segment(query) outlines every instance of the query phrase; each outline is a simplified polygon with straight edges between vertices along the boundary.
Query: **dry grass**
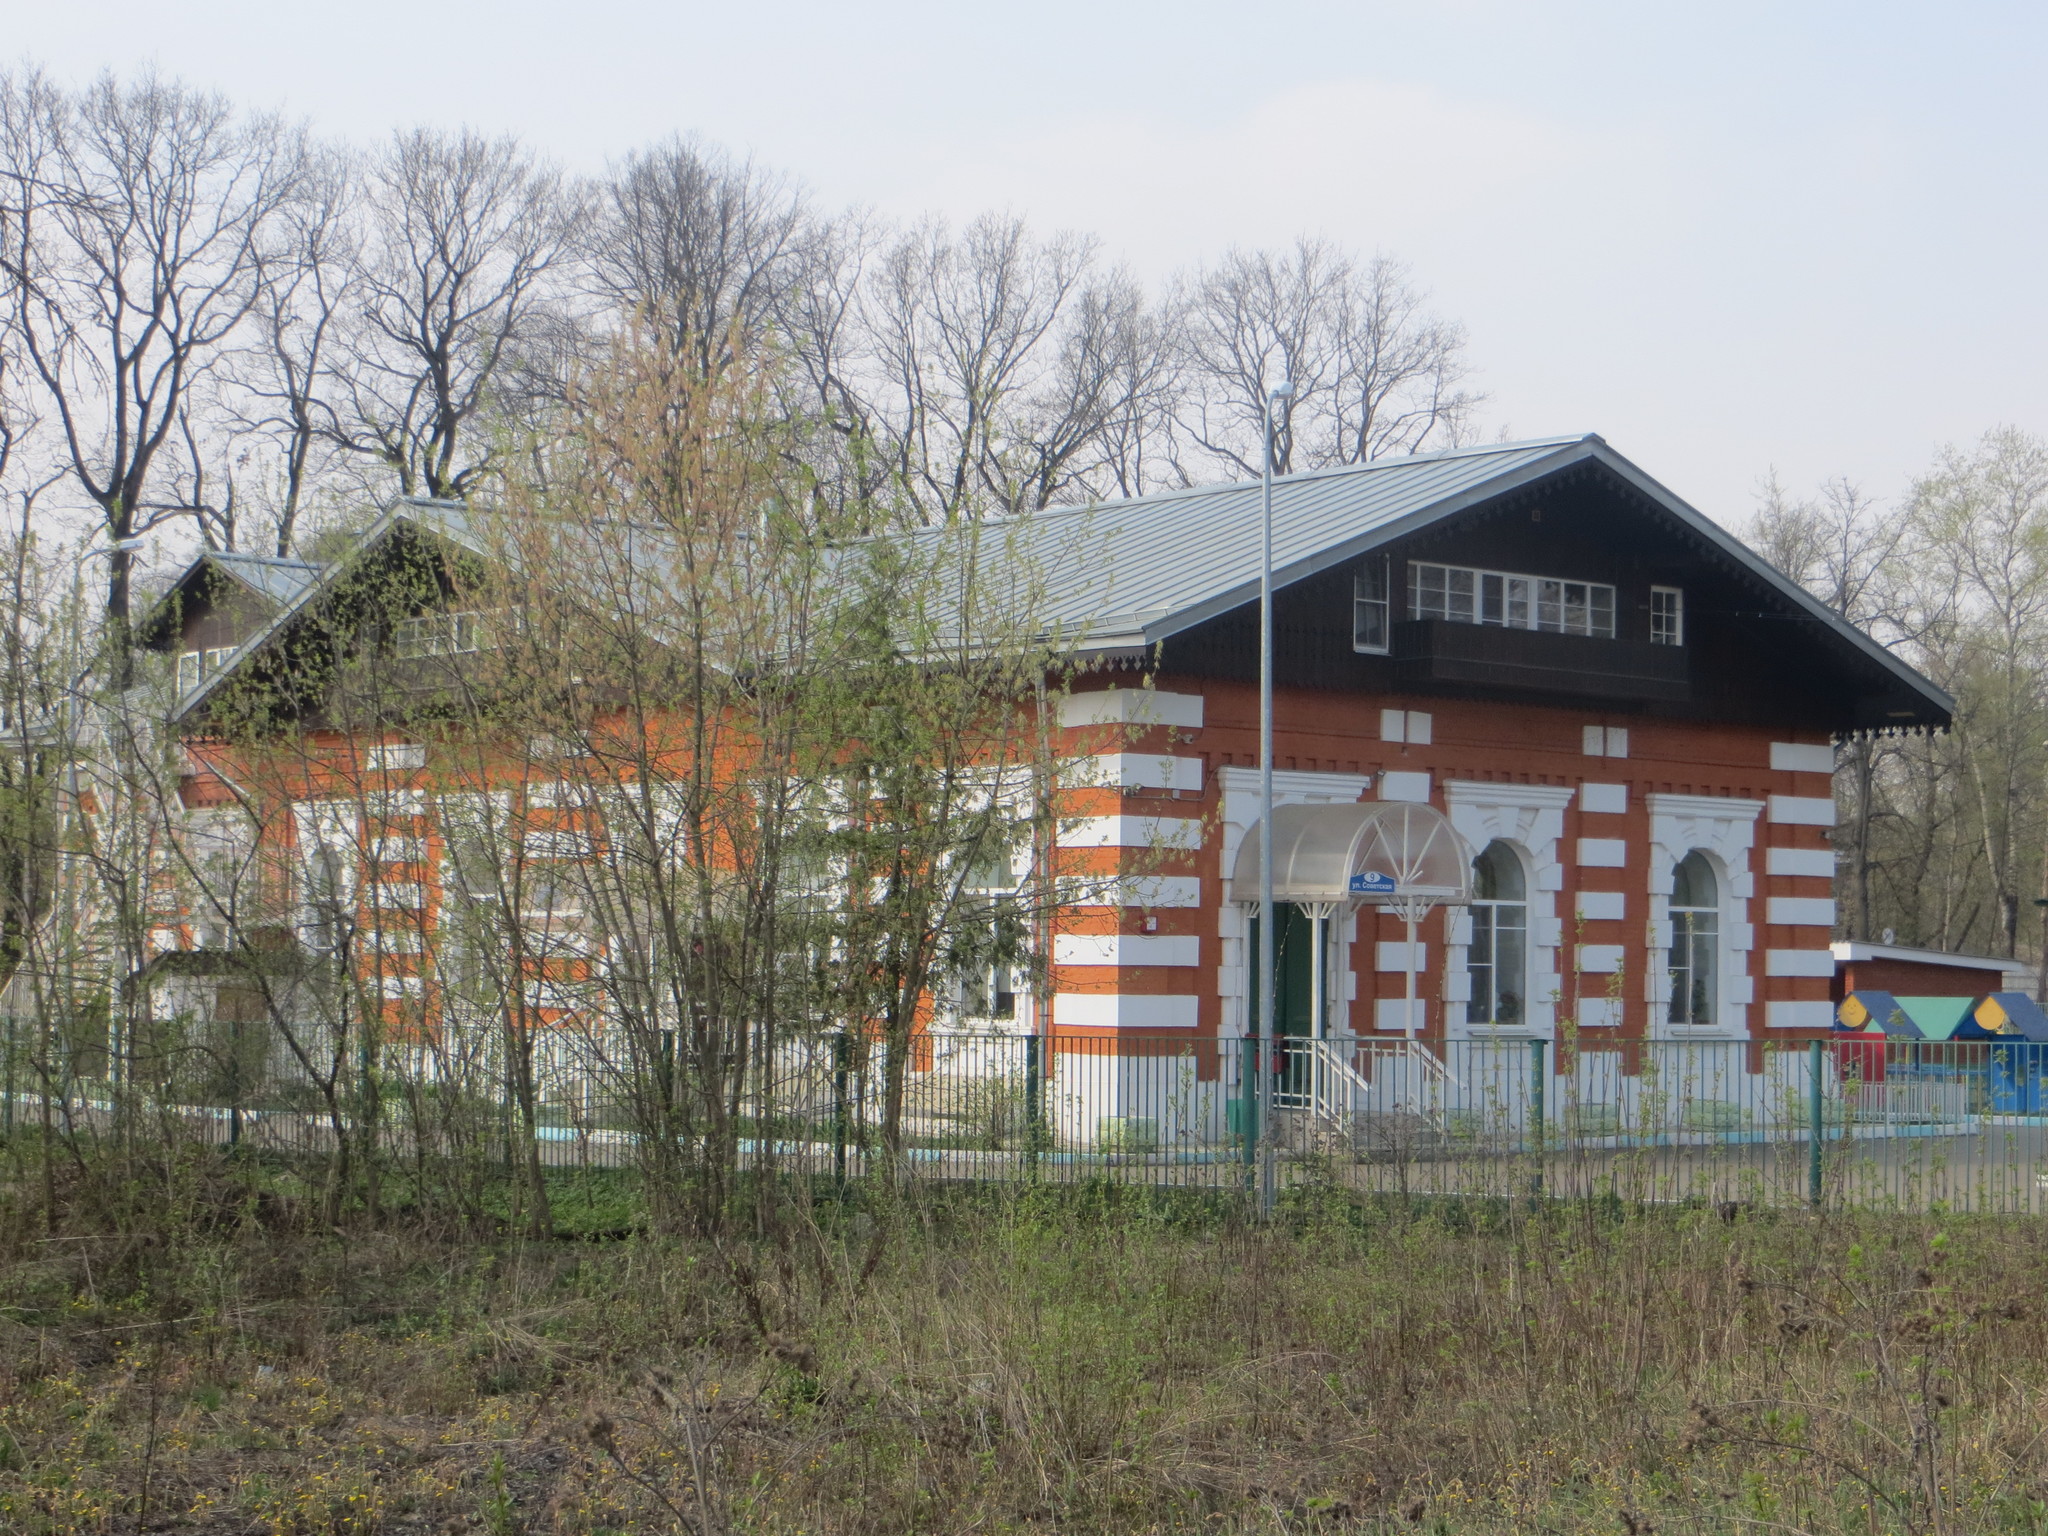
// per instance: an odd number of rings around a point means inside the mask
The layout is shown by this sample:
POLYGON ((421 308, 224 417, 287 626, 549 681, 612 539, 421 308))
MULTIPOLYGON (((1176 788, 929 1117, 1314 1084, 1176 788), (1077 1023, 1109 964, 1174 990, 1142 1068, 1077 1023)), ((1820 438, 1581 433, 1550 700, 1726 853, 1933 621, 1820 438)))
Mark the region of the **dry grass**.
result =
POLYGON ((1928 1532, 2048 1531, 2048 1248, 2033 1223, 1661 1213, 1378 1213, 1325 1204, 1264 1231, 1214 1217, 1079 1208, 1070 1196, 829 1218, 779 1244, 627 1240, 492 1247, 392 1230, 315 1235, 240 1220, 207 1235, 19 1237, 0 1286, 0 1530, 875 1532, 983 1531, 1928 1532))

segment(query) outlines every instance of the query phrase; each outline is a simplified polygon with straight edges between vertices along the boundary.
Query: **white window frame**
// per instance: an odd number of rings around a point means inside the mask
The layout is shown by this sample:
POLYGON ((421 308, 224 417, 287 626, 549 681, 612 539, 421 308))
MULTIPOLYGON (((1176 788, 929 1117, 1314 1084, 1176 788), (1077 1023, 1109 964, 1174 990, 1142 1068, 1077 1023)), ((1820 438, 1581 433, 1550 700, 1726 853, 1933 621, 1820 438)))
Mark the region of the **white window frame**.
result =
POLYGON ((367 747, 364 752, 363 764, 365 772, 401 772, 422 769, 425 765, 425 745, 420 743, 388 742, 367 747))
POLYGON ((1524 887, 1520 901, 1480 897, 1475 892, 1467 908, 1470 916, 1464 970, 1467 981, 1467 1020, 1473 1027, 1495 1030, 1526 1028, 1534 1001, 1530 984, 1534 929, 1531 917, 1532 878, 1528 860, 1519 845, 1506 839, 1493 839, 1481 847, 1475 859, 1498 847, 1516 866, 1524 887), (1520 912, 1521 962, 1516 980, 1522 1003, 1522 1018, 1512 1023, 1470 1017, 1475 1003, 1471 981, 1476 966, 1471 954, 1481 923, 1479 915, 1483 908, 1489 915, 1488 926, 1492 936, 1492 957, 1487 963, 1495 994, 1501 991, 1501 966, 1499 958, 1500 910, 1515 909, 1520 912))
POLYGON ((1681 588, 1653 585, 1650 590, 1650 639, 1653 644, 1682 647, 1685 643, 1684 594, 1681 588), (1669 599, 1668 604, 1660 605, 1662 599, 1669 599))
POLYGON ((1353 577, 1353 649, 1362 654, 1387 654, 1390 650, 1392 618, 1391 574, 1387 557, 1383 555, 1369 556, 1353 577), (1379 639, 1376 644, 1366 638, 1368 631, 1376 628, 1379 639), (1376 596, 1368 592, 1368 586, 1376 584, 1379 589, 1376 596))
POLYGON ((455 610, 424 613, 402 620, 394 627, 391 648, 393 655, 401 659, 473 653, 494 648, 497 640, 492 632, 497 613, 487 610, 455 610))
POLYGON ((1647 965, 1643 995, 1650 1008, 1650 1039, 1745 1038, 1756 986, 1749 970, 1756 939, 1748 916, 1755 883, 1750 861, 1764 801, 1708 796, 1652 793, 1645 797, 1650 817, 1649 912, 1648 946, 1653 961, 1647 965), (1695 849, 1707 854, 1717 877, 1720 917, 1717 1021, 1708 1025, 1669 1023, 1669 975, 1666 963, 1671 941, 1669 899, 1677 864, 1695 849))
POLYGON ((1409 561, 1409 617, 1609 639, 1616 636, 1617 589, 1610 584, 1415 561, 1409 561))
POLYGON ((220 670, 237 648, 234 644, 188 650, 180 653, 177 660, 177 687, 181 694, 196 688, 203 680, 220 670))
POLYGON ((1468 1021, 1470 921, 1454 908, 1447 920, 1445 1021, 1452 1038, 1548 1038, 1554 1033, 1557 1008, 1563 989, 1559 966, 1564 931, 1557 910, 1558 896, 1565 889, 1567 871, 1561 857, 1565 813, 1576 792, 1570 787, 1450 779, 1444 785, 1445 811, 1455 830, 1476 850, 1498 841, 1508 844, 1522 861, 1528 914, 1524 1023, 1510 1027, 1468 1021))
MULTIPOLYGON (((1700 857, 1708 869, 1708 878, 1714 882, 1714 900, 1707 905, 1681 908, 1666 900, 1667 943, 1663 952, 1667 986, 1665 1022, 1674 1029, 1707 1027, 1719 1022, 1723 960, 1723 936, 1721 930, 1721 874, 1712 857, 1703 850, 1689 850, 1684 859, 1700 857), (1679 944, 1681 927, 1691 930, 1697 925, 1687 919, 1706 916, 1712 919, 1711 945, 1704 970, 1710 989, 1706 1019, 1671 1019, 1669 1010, 1675 994, 1670 981, 1679 944)), ((1686 973, 1697 976, 1703 968, 1695 963, 1696 953, 1688 952, 1686 973)))

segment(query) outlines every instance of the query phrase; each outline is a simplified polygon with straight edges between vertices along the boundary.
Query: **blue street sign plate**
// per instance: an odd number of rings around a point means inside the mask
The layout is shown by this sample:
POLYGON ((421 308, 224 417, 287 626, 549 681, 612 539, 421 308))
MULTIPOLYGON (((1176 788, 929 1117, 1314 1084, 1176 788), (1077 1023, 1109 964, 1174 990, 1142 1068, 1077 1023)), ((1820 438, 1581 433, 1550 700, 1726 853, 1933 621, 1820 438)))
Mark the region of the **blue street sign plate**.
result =
POLYGON ((1349 893, 1357 895, 1395 894, 1396 883, 1392 876, 1376 871, 1367 871, 1349 876, 1348 887, 1349 893))

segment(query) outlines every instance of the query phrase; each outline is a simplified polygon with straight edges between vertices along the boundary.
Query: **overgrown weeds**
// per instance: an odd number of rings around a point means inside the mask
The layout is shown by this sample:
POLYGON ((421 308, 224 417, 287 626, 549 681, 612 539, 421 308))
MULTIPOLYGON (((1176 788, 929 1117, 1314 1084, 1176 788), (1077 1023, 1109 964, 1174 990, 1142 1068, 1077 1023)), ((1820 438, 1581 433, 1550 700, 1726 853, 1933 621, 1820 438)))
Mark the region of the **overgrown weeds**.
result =
POLYGON ((829 1201, 781 1237, 479 1243, 406 1227, 319 1232, 246 1201, 233 1218, 117 1239, 17 1222, 0 1298, 0 1529, 87 1530, 625 1532, 1269 1531, 1962 1533, 2047 1531, 2048 1252, 2031 1222, 1684 1210, 1365 1207, 1325 1190, 1262 1229, 1229 1208, 1105 1190, 950 1196, 891 1208, 829 1201))

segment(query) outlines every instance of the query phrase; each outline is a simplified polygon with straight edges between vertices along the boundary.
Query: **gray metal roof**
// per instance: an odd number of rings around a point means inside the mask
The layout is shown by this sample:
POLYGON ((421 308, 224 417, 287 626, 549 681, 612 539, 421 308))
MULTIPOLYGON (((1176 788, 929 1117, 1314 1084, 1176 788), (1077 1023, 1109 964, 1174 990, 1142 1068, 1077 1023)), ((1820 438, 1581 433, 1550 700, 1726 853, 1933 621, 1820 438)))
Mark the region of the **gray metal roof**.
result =
MULTIPOLYGON (((964 559, 932 562, 960 573, 1005 560, 1046 630, 1083 653, 1140 649, 1257 598, 1261 485, 1255 481, 1202 487, 915 534, 914 539, 960 541, 964 559)), ((1569 467, 1596 462, 1944 715, 1954 703, 1944 692, 1591 433, 1453 450, 1278 477, 1272 484, 1275 586, 1284 586, 1569 467)), ((480 553, 486 548, 460 503, 399 501, 366 531, 356 547, 367 550, 397 523, 410 521, 480 553)), ((238 662, 314 601, 348 562, 340 562, 303 578, 272 622, 180 704, 180 715, 192 710, 238 662)))
MULTIPOLYGON (((1146 645, 1256 598, 1259 585, 1261 485, 1257 481, 1196 488, 1082 508, 1054 509, 1017 519, 1014 547, 1041 593, 1047 625, 1089 650, 1146 645)), ((1273 484, 1275 585, 1291 583, 1419 526, 1559 467, 1592 438, 1556 438, 1384 460, 1364 465, 1277 477, 1273 484)))
MULTIPOLYGON (((1295 582, 1479 504, 1581 463, 1603 466, 1822 627, 1946 715, 1954 706, 1947 694, 1592 433, 1453 450, 1278 477, 1273 483, 1274 587, 1295 582)), ((1142 648, 1258 598, 1261 485, 1255 481, 1207 487, 1019 518, 1014 544, 1040 591, 1049 626, 1086 652, 1142 648)))
POLYGON ((201 562, 210 562, 258 595, 274 603, 282 604, 291 602, 316 578, 322 568, 318 563, 296 559, 260 556, 238 552, 210 551, 201 556, 201 562))

